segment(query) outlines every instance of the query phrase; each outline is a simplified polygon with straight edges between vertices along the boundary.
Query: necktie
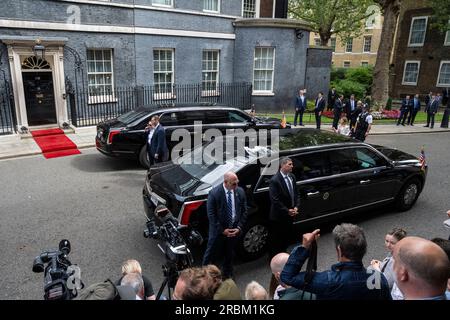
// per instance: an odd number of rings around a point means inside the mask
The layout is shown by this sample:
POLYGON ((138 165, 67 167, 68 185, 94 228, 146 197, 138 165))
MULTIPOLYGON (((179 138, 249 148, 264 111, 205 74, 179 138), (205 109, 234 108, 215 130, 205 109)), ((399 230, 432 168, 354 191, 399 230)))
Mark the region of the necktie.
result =
POLYGON ((289 193, 291 197, 291 203, 293 207, 294 204, 294 196, 291 183, 290 178, 289 180, 288 176, 285 176, 286 183, 288 188, 289 193))
POLYGON ((231 191, 228 191, 227 194, 227 211, 226 222, 228 226, 229 227, 231 228, 233 224, 232 207, 232 195, 231 191))

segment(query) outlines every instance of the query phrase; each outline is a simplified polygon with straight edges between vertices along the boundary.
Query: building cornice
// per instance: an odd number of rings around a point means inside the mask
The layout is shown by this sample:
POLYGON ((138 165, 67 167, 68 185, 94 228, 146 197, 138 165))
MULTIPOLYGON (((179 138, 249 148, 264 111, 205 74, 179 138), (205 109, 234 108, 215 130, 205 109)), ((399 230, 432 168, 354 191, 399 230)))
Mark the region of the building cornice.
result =
POLYGON ((236 27, 266 27, 281 28, 296 29, 300 29, 308 31, 312 30, 311 24, 303 20, 288 19, 276 18, 259 18, 249 19, 237 19, 232 23, 236 27))

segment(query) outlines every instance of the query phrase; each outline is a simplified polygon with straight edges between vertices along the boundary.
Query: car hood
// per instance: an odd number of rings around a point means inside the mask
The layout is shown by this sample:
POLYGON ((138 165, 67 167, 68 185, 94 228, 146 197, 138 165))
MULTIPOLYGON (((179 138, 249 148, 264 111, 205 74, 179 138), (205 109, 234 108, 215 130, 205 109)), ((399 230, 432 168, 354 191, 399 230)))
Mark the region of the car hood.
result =
POLYGON ((201 195, 207 193, 211 187, 211 185, 200 180, 194 177, 184 170, 178 165, 170 161, 158 164, 150 169, 148 173, 148 177, 152 190, 159 194, 171 194, 175 196, 185 197, 201 195))
POLYGON ((417 163, 418 161, 417 157, 402 151, 395 149, 377 145, 371 145, 375 148, 382 153, 388 158, 393 161, 397 163, 417 163))

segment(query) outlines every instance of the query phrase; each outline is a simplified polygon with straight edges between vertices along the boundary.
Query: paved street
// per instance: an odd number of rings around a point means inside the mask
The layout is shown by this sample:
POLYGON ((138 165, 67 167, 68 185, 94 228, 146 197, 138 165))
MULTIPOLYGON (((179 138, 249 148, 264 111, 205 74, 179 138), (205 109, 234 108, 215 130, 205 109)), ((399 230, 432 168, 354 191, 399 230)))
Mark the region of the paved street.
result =
MULTIPOLYGON (((156 291, 163 280, 161 266, 165 260, 154 241, 146 239, 142 236, 145 220, 142 208, 141 192, 146 172, 132 161, 126 161, 107 158, 93 149, 83 149, 81 155, 47 160, 40 156, 36 156, 0 161, 0 176, 3 184, 0 194, 0 271, 2 275, 0 282, 0 299, 41 299, 43 292, 43 274, 34 274, 31 269, 34 257, 46 249, 56 248, 60 239, 67 238, 72 244, 71 262, 80 265, 83 280, 87 285, 110 278, 115 281, 120 275, 120 265, 125 259, 134 258, 141 262, 144 272, 153 282, 156 291)), ((383 246, 385 232, 395 226, 404 227, 410 234, 425 237, 447 237, 449 232, 442 226, 446 210, 450 208, 449 198, 450 152, 450 132, 425 134, 379 135, 370 137, 367 142, 396 147, 413 154, 419 154, 420 148, 424 144, 430 169, 426 186, 415 207, 408 212, 400 213, 384 209, 351 220, 358 223, 365 229, 369 245, 366 264, 373 258, 383 259, 386 254, 383 246)), ((267 257, 257 261, 236 265, 237 282, 243 292, 246 283, 254 279, 268 287, 270 275, 267 257)), ((326 268, 336 260, 330 229, 328 225, 319 242, 319 270, 326 268)))

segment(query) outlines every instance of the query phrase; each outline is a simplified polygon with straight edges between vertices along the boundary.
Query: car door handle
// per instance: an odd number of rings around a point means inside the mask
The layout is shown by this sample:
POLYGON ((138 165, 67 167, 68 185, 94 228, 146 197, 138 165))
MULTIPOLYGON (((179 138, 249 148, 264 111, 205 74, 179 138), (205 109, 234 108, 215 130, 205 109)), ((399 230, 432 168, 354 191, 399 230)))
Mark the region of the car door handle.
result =
POLYGON ((362 180, 361 179, 360 184, 366 184, 370 183, 371 180, 362 180))
POLYGON ((315 192, 308 192, 307 195, 309 197, 320 195, 318 194, 321 192, 317 191, 315 192))

